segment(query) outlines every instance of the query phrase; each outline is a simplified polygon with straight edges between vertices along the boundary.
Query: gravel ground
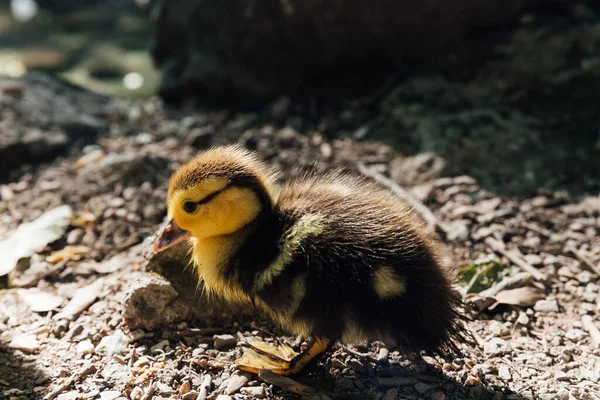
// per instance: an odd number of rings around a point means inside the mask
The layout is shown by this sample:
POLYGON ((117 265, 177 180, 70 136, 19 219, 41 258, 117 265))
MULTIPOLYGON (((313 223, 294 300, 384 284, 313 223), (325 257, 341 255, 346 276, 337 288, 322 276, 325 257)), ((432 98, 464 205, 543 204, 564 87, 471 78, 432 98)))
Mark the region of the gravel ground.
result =
MULTIPOLYGON (((526 164, 527 148, 547 128, 557 132, 564 127, 561 113, 550 123, 539 115, 533 124, 529 118, 538 112, 519 103, 507 112, 508 105, 492 98, 498 80, 491 80, 486 93, 481 79, 460 83, 435 78, 425 91, 423 79, 403 84, 384 97, 374 110, 363 102, 350 102, 340 111, 301 106, 283 97, 257 113, 191 108, 170 111, 155 99, 134 103, 89 101, 89 109, 76 112, 78 125, 32 117, 27 111, 29 93, 39 94, 39 79, 30 91, 31 81, 0 82, 0 129, 12 132, 17 143, 32 130, 68 138, 47 157, 36 157, 36 163, 14 160, 0 182, 0 241, 10 238, 18 227, 54 207, 68 205, 76 215, 59 238, 18 265, 7 277, 0 277, 0 383, 1 399, 218 399, 291 398, 290 388, 304 388, 306 398, 387 399, 594 399, 600 397, 600 334, 596 322, 599 309, 600 209, 592 145, 575 156, 570 152, 551 168, 562 142, 549 140, 545 149, 528 149, 534 162, 526 164), (257 151, 287 179, 309 164, 318 169, 344 167, 359 174, 358 163, 364 163, 371 173, 402 185, 433 212, 438 226, 438 242, 446 263, 456 268, 458 286, 475 311, 469 326, 476 336, 477 347, 463 346, 463 356, 449 360, 429 357, 409 358, 379 342, 359 344, 351 348, 337 346, 313 368, 294 378, 300 385, 273 385, 257 377, 233 371, 230 363, 242 353, 238 342, 252 338, 286 341, 296 347, 303 345, 302 338, 288 337, 265 319, 216 305, 210 316, 189 306, 194 290, 149 273, 149 242, 165 218, 165 199, 169 175, 180 165, 206 146, 237 141, 257 151), (498 126, 515 126, 523 142, 499 141, 478 149, 476 135, 456 146, 456 126, 492 127, 485 139, 499 133, 498 126), (432 131, 454 132, 433 146, 421 146, 406 133, 410 127, 425 133, 427 121, 432 131), (476 95, 484 99, 481 108, 498 107, 500 119, 489 125, 478 113, 466 115, 476 95), (469 102, 439 107, 457 92, 470 93, 469 102), (518 194, 519 176, 527 176, 526 190, 518 194), (582 181, 568 179, 583 169, 582 181), (95 118, 92 122, 78 114, 87 112, 95 118), (580 161, 565 172, 564 163, 580 161), (508 176, 511 188, 502 187, 508 176), (494 161, 486 166, 485 154, 494 161)), ((553 42, 553 31, 524 17, 524 27, 502 48, 515 59, 528 49, 518 45, 525 36, 553 42)), ((589 69, 571 70, 575 89, 596 73, 589 69)), ((50 86, 55 105, 72 95, 68 87, 50 86)), ((547 80, 526 87, 520 97, 533 100, 547 80)), ((589 135, 584 105, 581 114, 569 117, 589 135)), ((564 76, 565 65, 544 71, 547 76, 564 76)), ((23 146, 45 146, 44 141, 29 140, 23 146)), ((581 25, 589 35, 598 25, 581 25)), ((0 142, 0 152, 15 149, 0 142)), ((170 273, 184 266, 173 261, 170 273)), ((576 27, 567 24, 559 33, 576 27)))

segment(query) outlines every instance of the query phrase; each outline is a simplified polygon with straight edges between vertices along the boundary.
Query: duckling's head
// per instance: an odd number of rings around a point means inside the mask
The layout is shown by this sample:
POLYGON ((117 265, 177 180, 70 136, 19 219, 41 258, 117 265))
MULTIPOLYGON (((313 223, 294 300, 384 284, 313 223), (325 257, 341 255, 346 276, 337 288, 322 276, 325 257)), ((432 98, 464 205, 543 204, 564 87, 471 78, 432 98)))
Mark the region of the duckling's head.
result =
POLYGON ((211 148, 178 169, 171 178, 167 202, 168 215, 170 220, 154 243, 155 254, 191 237, 199 239, 232 234, 246 226, 257 218, 261 212, 270 210, 273 204, 271 193, 272 174, 265 165, 251 153, 238 145, 211 148))

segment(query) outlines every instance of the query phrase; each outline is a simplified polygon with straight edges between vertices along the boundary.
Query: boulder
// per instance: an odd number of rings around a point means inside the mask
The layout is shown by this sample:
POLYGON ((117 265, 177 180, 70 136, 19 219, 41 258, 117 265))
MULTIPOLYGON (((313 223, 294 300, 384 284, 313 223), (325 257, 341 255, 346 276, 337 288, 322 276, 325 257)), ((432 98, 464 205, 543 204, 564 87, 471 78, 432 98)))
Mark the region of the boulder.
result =
POLYGON ((321 94, 344 87, 366 85, 386 72, 399 70, 408 62, 427 60, 440 51, 452 48, 470 28, 495 24, 513 14, 522 6, 523 0, 441 0, 437 1, 405 0, 401 1, 387 0, 361 1, 349 0, 258 0, 251 2, 239 0, 158 0, 152 12, 154 31, 152 49, 153 59, 164 75, 160 92, 165 99, 178 99, 185 95, 220 97, 267 97, 283 91, 295 94, 321 94))

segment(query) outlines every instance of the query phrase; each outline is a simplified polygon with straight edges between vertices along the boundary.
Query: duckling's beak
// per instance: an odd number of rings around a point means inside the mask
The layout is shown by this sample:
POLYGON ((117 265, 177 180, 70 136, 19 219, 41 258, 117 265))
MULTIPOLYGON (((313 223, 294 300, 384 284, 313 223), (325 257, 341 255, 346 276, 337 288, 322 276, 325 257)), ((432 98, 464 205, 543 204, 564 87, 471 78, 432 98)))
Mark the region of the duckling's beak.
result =
POLYGON ((159 235, 156 239, 153 244, 153 250, 154 254, 156 254, 187 239, 191 236, 190 232, 181 229, 177 225, 172 218, 162 230, 159 235))

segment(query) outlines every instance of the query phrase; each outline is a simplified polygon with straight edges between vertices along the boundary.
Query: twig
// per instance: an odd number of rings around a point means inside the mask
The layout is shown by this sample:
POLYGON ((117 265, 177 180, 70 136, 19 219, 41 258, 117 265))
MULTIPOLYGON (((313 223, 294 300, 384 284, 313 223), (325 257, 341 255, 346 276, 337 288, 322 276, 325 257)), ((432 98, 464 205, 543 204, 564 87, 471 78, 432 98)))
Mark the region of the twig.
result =
POLYGON ((153 395, 157 388, 157 384, 154 382, 152 380, 147 390, 144 394, 140 399, 141 400, 146 400, 150 399, 153 395))
POLYGON ((483 339, 477 332, 473 331, 471 331, 471 333, 476 343, 479 347, 479 348, 484 349, 485 345, 485 343, 483 339))
POLYGON ((592 317, 589 315, 584 315, 582 318, 582 322, 583 326, 588 332, 589 333, 592 340, 592 341, 596 347, 600 346, 600 331, 594 322, 592 317))
POLYGON ((531 223, 527 222, 522 222, 521 225, 525 228, 531 231, 539 234, 545 237, 549 238, 552 236, 552 232, 548 230, 531 223))
POLYGON ((219 333, 224 331, 227 328, 221 327, 217 328, 192 328, 180 331, 175 332, 175 335, 180 336, 186 336, 207 335, 211 335, 219 333))
POLYGON ((258 377, 268 383, 274 385, 285 391, 302 396, 307 400, 331 400, 329 397, 322 393, 320 393, 309 387, 286 377, 278 375, 269 370, 263 369, 259 371, 258 377))
POLYGON ((352 349, 345 345, 341 345, 342 348, 347 352, 360 358, 365 358, 371 361, 375 362, 379 361, 374 357, 369 353, 362 353, 352 349))
POLYGON ((491 237, 486 237, 485 242, 491 249, 507 258, 516 265, 533 276, 533 278, 539 281, 544 281, 547 279, 546 276, 528 263, 526 262, 519 256, 506 250, 504 243, 491 237))
POLYGON ((433 231, 438 227, 445 230, 435 215, 422 203, 413 195, 409 192, 401 187, 390 179, 378 172, 372 169, 367 167, 362 163, 358 163, 357 166, 360 173, 371 178, 390 189, 394 193, 401 198, 409 203, 423 218, 426 222, 430 230, 433 231))
POLYGON ((582 262, 582 264, 588 267, 593 272, 598 276, 600 276, 600 268, 597 266, 593 264, 593 263, 587 256, 577 249, 571 246, 565 249, 575 255, 578 260, 582 262))
POLYGON ((44 400, 52 400, 61 394, 64 390, 68 389, 71 385, 75 383, 82 377, 93 373, 96 369, 94 365, 88 365, 83 367, 78 371, 73 374, 55 389, 44 397, 44 400))
POLYGON ((197 400, 205 400, 208 396, 210 388, 212 383, 212 379, 211 375, 207 374, 204 378, 200 386, 200 391, 197 400))

